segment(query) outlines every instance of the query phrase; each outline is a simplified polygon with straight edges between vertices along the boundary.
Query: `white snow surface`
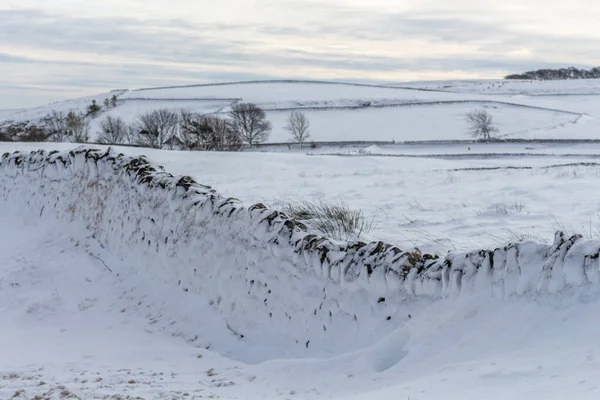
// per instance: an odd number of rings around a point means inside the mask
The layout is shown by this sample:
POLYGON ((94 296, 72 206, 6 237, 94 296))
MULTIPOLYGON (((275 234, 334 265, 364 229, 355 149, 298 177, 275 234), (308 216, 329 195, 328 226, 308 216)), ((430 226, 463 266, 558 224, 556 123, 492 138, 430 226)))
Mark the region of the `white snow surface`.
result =
POLYGON ((599 139, 600 124, 597 104, 598 84, 590 81, 546 82, 512 81, 462 81, 410 83, 393 86, 360 85, 348 83, 281 81, 260 81, 134 90, 118 90, 100 95, 54 103, 44 107, 12 111, 0 111, 0 121, 29 121, 34 123, 53 110, 65 112, 71 110, 85 111, 94 98, 101 106, 104 99, 115 94, 118 98, 117 108, 105 109, 89 121, 92 137, 98 133, 100 120, 107 115, 123 118, 127 122, 133 121, 142 113, 161 108, 176 110, 184 109, 201 113, 226 115, 232 104, 239 101, 253 102, 264 108, 273 125, 273 131, 269 141, 273 143, 288 142, 289 134, 284 128, 286 118, 291 110, 302 110, 311 122, 312 141, 338 141, 367 140, 380 141, 453 140, 469 138, 465 135, 464 113, 477 108, 486 108, 491 112, 503 138, 545 139, 550 138, 599 139))
MULTIPOLYGON (((456 266, 440 271, 445 287, 431 295, 413 291, 426 280, 409 275, 412 289, 396 287, 379 288, 373 279, 356 285, 302 266, 308 259, 295 257, 280 243, 267 243, 270 234, 242 210, 229 217, 208 214, 195 200, 169 184, 165 190, 140 184, 102 160, 92 163, 78 155, 62 168, 66 154, 54 154, 49 165, 41 153, 25 165, 5 164, 0 167, 0 252, 3 261, 0 281, 0 398, 67 398, 71 395, 84 399, 140 397, 150 399, 217 398, 234 399, 279 398, 398 399, 504 399, 508 397, 527 399, 597 398, 598 358, 600 325, 595 317, 600 279, 597 254, 600 241, 580 240, 554 248, 530 243, 499 254, 506 262, 488 277, 481 268, 475 275, 468 265, 482 261, 459 252, 450 258, 456 266)), ((198 200, 212 192, 198 186, 198 200)), ((153 156, 172 154, 177 157, 183 153, 156 152, 153 156)))
MULTIPOLYGON (((275 146, 244 153, 175 152, 122 147, 114 149, 128 156, 144 155, 173 174, 187 175, 217 191, 200 186, 189 196, 161 173, 155 182, 167 182, 165 189, 141 184, 104 161, 91 164, 76 156, 69 165, 47 163, 39 152, 25 169, 12 164, 0 166, 0 399, 202 399, 462 399, 597 399, 600 371, 597 309, 599 305, 600 199, 595 193, 599 174, 599 143, 405 143, 401 142, 465 139, 463 113, 479 106, 491 111, 504 139, 600 139, 600 80, 579 81, 464 81, 416 82, 385 86, 278 81, 116 91, 25 110, 0 110, 0 120, 35 121, 52 111, 85 110, 91 101, 118 95, 119 105, 90 121, 93 133, 101 117, 110 114, 131 121, 140 113, 162 107, 225 115, 234 101, 253 101, 265 108, 275 127, 270 142, 287 142, 284 120, 291 109, 302 109, 310 119, 314 141, 396 141, 392 144, 331 144, 307 150, 275 146), (381 240, 408 251, 415 247, 441 257, 426 264, 411 265, 405 253, 371 258, 353 252, 345 243, 328 241, 316 250, 294 251, 293 242, 307 237, 299 230, 288 237, 280 219, 271 225, 262 221, 269 212, 240 207, 260 202, 273 205, 310 198, 341 200, 375 218, 375 227, 363 240, 381 240), (552 240, 557 229, 568 233, 552 240)), ((73 144, 0 143, 0 152, 74 149, 73 144)), ((66 153, 52 157, 71 160, 66 153)))
POLYGON ((398 87, 416 89, 422 89, 454 93, 491 94, 522 95, 543 96, 594 95, 600 94, 600 79, 564 80, 548 81, 534 80, 451 80, 410 82, 392 85, 398 87))

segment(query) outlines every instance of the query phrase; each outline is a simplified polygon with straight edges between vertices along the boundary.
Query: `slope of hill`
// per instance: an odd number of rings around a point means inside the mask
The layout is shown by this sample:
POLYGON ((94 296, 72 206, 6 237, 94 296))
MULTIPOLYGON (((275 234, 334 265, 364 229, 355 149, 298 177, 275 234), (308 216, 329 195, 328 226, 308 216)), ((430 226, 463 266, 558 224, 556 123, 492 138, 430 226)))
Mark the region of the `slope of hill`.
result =
POLYGON ((0 120, 35 121, 52 110, 85 110, 91 101, 117 95, 118 104, 89 121, 93 128, 105 114, 132 120, 141 112, 161 107, 225 115, 234 101, 253 101, 265 108, 274 125, 272 143, 287 140, 281 125, 291 109, 303 109, 311 120, 314 140, 331 140, 315 149, 300 150, 274 144, 248 152, 189 152, 120 147, 85 150, 68 143, 0 143, 0 153, 24 152, 3 156, 0 169, 0 398, 26 399, 306 399, 538 399, 596 399, 600 326, 595 313, 600 301, 600 232, 597 181, 600 164, 599 81, 480 81, 422 82, 385 86, 278 81, 119 91, 28 110, 1 111, 0 120), (272 204, 275 209, 289 202, 314 199, 345 203, 375 220, 373 231, 361 234, 362 243, 326 239, 279 214, 252 203, 272 204), (463 113, 482 106, 493 113, 504 138, 525 139, 498 143, 467 142, 447 139, 465 139, 463 113), (201 185, 168 173, 191 175, 201 185), (353 138, 362 144, 342 143, 353 138))
MULTIPOLYGON (((465 138, 464 114, 475 108, 487 108, 493 115, 503 137, 530 138, 597 138, 596 121, 587 121, 571 136, 557 128, 569 123, 579 124, 581 115, 594 111, 581 91, 583 87, 555 84, 532 86, 526 83, 514 85, 510 80, 491 85, 494 90, 488 90, 478 82, 423 83, 404 84, 398 87, 317 82, 267 81, 119 91, 86 98, 71 100, 33 109, 1 112, 0 119, 7 121, 30 121, 34 124, 53 110, 66 111, 72 110, 85 111, 93 99, 102 105, 102 100, 115 94, 118 98, 118 107, 103 110, 90 120, 92 139, 99 130, 99 121, 107 115, 123 118, 127 122, 133 121, 142 113, 159 108, 177 110, 184 109, 206 114, 220 114, 225 116, 235 101, 253 102, 265 109, 274 127, 270 142, 288 142, 288 132, 284 130, 285 119, 291 110, 301 109, 312 123, 313 141, 328 141, 370 140, 375 141, 452 140, 465 138), (554 96, 579 93, 583 96, 571 96, 568 102, 554 97, 528 97, 543 93, 554 96), (526 98, 513 94, 526 94, 526 98)), ((595 86, 586 90, 595 90, 595 86)))
MULTIPOLYGON (((520 243, 488 253, 454 253, 447 256, 448 263, 429 259, 427 266, 412 265, 414 260, 372 258, 370 252, 356 252, 356 263, 338 263, 355 244, 321 241, 317 247, 287 248, 284 240, 313 240, 292 228, 262 208, 242 209, 235 200, 222 198, 208 188, 166 173, 142 159, 82 149, 66 153, 7 154, 0 165, 0 199, 2 203, 0 253, 6 261, 1 270, 0 311, 4 327, 0 332, 0 393, 3 397, 96 398, 139 396, 156 399, 189 398, 284 398, 395 399, 401 397, 433 399, 451 395, 463 399, 520 397, 537 399, 570 396, 595 399, 599 324, 595 318, 600 280, 597 255, 600 241, 558 236, 553 244, 520 243), (413 266, 406 276, 380 273, 399 262, 413 266), (372 268, 369 278, 358 270, 372 268), (310 257, 321 250, 326 257, 310 257)), ((377 245, 372 254, 390 251, 377 245)))

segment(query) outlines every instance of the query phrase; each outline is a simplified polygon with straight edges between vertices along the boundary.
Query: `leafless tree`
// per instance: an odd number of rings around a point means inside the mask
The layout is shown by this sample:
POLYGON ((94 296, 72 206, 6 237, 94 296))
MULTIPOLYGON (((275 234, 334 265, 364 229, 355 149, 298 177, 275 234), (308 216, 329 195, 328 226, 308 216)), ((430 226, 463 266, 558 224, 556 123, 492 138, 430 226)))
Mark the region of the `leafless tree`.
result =
POLYGON ((199 119, 203 116, 186 110, 181 110, 180 115, 180 138, 182 142, 182 146, 184 150, 204 150, 203 145, 203 138, 205 134, 202 124, 200 124, 199 119))
POLYGON ((236 151, 242 148, 243 142, 240 136, 233 130, 231 122, 225 119, 214 116, 194 114, 187 111, 182 111, 181 116, 181 134, 182 148, 190 150, 227 151, 236 151))
POLYGON ((107 116, 101 120, 99 125, 100 131, 97 135, 97 142, 104 144, 120 144, 124 143, 127 137, 128 131, 128 127, 126 123, 122 118, 118 117, 107 116))
POLYGON ((485 110, 481 109, 476 109, 476 110, 469 112, 465 114, 465 120, 468 125, 468 133, 472 136, 476 138, 480 138, 484 140, 488 140, 492 138, 494 133, 497 133, 499 130, 494 126, 492 116, 490 113, 485 110))
POLYGON ((59 111, 54 110, 42 119, 42 122, 46 128, 49 135, 49 140, 56 142, 63 142, 67 141, 68 135, 68 130, 66 117, 64 113, 59 111))
POLYGON ((131 132, 132 136, 131 140, 135 144, 146 147, 161 149, 167 148, 171 149, 178 146, 179 139, 177 138, 179 123, 179 117, 178 113, 165 109, 158 109, 138 116, 137 120, 132 126, 131 132))
POLYGON ((71 111, 66 115, 62 112, 54 110, 42 119, 43 123, 50 140, 57 142, 69 142, 84 143, 89 141, 89 125, 86 120, 84 115, 71 111))
POLYGON ((77 113, 71 110, 67 115, 66 119, 67 121, 68 133, 70 141, 77 143, 84 143, 89 142, 89 125, 86 120, 84 115, 77 113))
POLYGON ((229 115, 232 121, 233 130, 240 136, 242 140, 250 145, 261 143, 266 141, 270 136, 272 129, 272 125, 267 119, 264 110, 255 104, 251 103, 238 103, 233 105, 229 115))
POLYGON ((292 111, 287 120, 286 123, 285 129, 290 132, 291 138, 293 141, 300 144, 300 148, 302 148, 304 143, 310 138, 310 133, 309 131, 310 123, 308 119, 304 113, 297 111, 292 111))

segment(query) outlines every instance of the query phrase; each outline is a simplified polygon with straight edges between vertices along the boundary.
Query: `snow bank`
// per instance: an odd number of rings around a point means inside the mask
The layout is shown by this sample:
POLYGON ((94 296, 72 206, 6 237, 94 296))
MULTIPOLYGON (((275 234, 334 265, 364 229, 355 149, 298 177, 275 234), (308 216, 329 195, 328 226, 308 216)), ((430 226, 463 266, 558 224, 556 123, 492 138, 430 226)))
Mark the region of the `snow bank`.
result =
POLYGON ((480 250, 464 253, 450 253, 444 258, 409 251, 381 242, 338 242, 311 234, 302 224, 260 204, 245 208, 235 199, 222 197, 212 189, 184 176, 173 176, 143 157, 130 157, 114 152, 82 147, 68 152, 5 153, 0 160, 0 199, 27 204, 32 213, 83 222, 98 241, 112 253, 131 264, 141 273, 204 296, 228 322, 228 327, 241 339, 258 342, 263 335, 282 347, 299 348, 295 353, 310 354, 313 347, 338 352, 362 347, 391 332, 409 318, 412 300, 437 298, 484 291, 495 297, 557 293, 573 286, 600 284, 600 241, 592 241, 557 233, 552 246, 530 242, 512 244, 492 250, 480 250))

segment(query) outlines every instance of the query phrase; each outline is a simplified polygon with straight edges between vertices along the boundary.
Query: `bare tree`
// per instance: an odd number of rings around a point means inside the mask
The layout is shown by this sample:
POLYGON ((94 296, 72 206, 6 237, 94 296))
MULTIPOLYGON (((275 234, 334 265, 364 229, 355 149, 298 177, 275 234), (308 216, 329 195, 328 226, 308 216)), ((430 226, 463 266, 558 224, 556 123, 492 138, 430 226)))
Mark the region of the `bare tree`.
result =
POLYGON ((71 111, 66 115, 62 112, 54 110, 42 119, 43 123, 50 140, 57 142, 71 142, 84 143, 89 141, 89 125, 86 120, 84 115, 71 111))
POLYGON ((286 123, 285 129, 290 132, 291 138, 293 141, 300 144, 300 148, 302 149, 303 145, 310 137, 309 129, 310 123, 308 119, 304 113, 297 111, 292 111, 287 120, 286 123))
POLYGON ((146 147, 162 149, 167 148, 171 149, 178 146, 180 140, 177 138, 179 123, 179 117, 178 113, 165 109, 159 109, 138 116, 137 120, 132 126, 132 143, 146 147))
POLYGON ((125 142, 128 132, 128 126, 122 118, 118 117, 107 116, 101 120, 99 125, 100 131, 97 135, 97 142, 104 144, 121 144, 125 142))
POLYGON ((180 137, 182 144, 183 150, 204 150, 204 137, 205 133, 202 125, 199 120, 203 116, 186 110, 181 110, 180 115, 180 137))
POLYGON ((465 114, 465 120, 468 125, 468 131, 470 135, 476 138, 480 138, 484 140, 488 140, 492 138, 493 134, 498 132, 500 130, 494 126, 492 116, 490 113, 485 110, 481 109, 476 109, 476 110, 469 112, 465 114))
POLYGON ((238 103, 233 105, 229 115, 231 117, 233 130, 240 136, 242 140, 250 145, 261 143, 266 141, 270 136, 272 129, 271 123, 267 120, 265 112, 258 105, 251 103, 238 103))
POLYGON ((89 142, 89 125, 86 120, 84 115, 77 113, 71 110, 67 115, 66 119, 67 121, 68 133, 70 141, 77 143, 84 143, 89 142))
POLYGON ((54 110, 42 119, 42 121, 49 135, 49 140, 56 142, 63 142, 67 141, 68 135, 68 129, 67 124, 66 117, 63 112, 54 110))
POLYGON ((213 116, 195 114, 187 111, 181 111, 181 139, 183 148, 189 150, 228 151, 236 151, 242 148, 243 142, 240 136, 233 130, 231 122, 225 119, 213 116))

